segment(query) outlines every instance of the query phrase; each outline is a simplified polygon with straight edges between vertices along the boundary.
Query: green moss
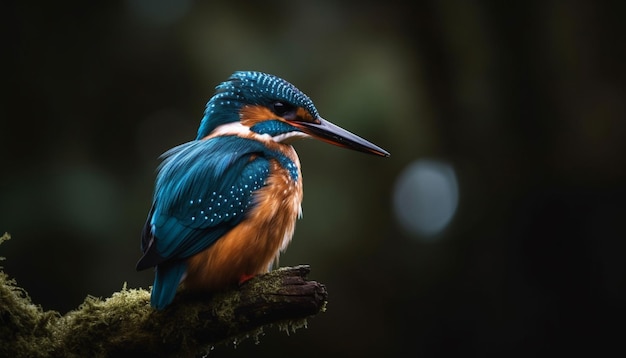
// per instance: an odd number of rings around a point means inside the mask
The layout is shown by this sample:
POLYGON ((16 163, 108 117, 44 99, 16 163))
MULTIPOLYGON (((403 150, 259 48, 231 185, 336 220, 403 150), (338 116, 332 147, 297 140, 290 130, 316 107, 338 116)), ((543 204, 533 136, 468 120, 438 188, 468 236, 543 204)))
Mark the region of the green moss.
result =
MULTIPOLYGON (((182 291, 177 294, 175 304, 162 311, 156 311, 150 305, 150 292, 143 289, 128 289, 125 283, 120 291, 105 299, 88 296, 79 307, 63 316, 54 311, 45 311, 39 306, 32 303, 28 294, 0 270, 0 357, 113 357, 121 355, 156 356, 194 356, 205 347, 208 354, 214 345, 223 344, 235 347, 243 341, 251 338, 258 344, 265 328, 274 326, 289 334, 307 325, 306 319, 297 317, 313 315, 317 312, 298 315, 288 309, 283 316, 280 310, 292 284, 283 285, 285 280, 302 280, 308 271, 308 267, 300 266, 293 268, 278 269, 268 274, 251 279, 243 287, 211 295, 199 296, 182 291)), ((0 244, 11 237, 7 234, 0 236, 0 244)))
MULTIPOLYGON (((0 338, 0 357, 46 357, 53 351, 55 343, 51 333, 60 316, 58 312, 52 311, 44 312, 40 306, 33 304, 26 291, 16 285, 15 280, 9 279, 5 273, 0 270, 0 338)), ((10 235, 6 233, 0 237, 0 244, 10 239, 10 235)))
POLYGON ((104 300, 89 295, 77 309, 66 314, 58 323, 56 339, 65 343, 63 347, 59 347, 59 353, 69 356, 78 352, 96 355, 103 354, 109 350, 109 346, 116 343, 107 336, 107 332, 115 332, 119 331, 117 326, 124 325, 126 334, 133 336, 142 336, 141 331, 136 323, 148 317, 152 310, 148 304, 150 295, 148 291, 141 289, 128 289, 125 284, 121 291, 114 293, 111 297, 104 300), (128 331, 133 327, 138 331, 128 331), (89 351, 85 353, 85 347, 89 347, 89 351), (81 331, 80 336, 74 334, 81 331))

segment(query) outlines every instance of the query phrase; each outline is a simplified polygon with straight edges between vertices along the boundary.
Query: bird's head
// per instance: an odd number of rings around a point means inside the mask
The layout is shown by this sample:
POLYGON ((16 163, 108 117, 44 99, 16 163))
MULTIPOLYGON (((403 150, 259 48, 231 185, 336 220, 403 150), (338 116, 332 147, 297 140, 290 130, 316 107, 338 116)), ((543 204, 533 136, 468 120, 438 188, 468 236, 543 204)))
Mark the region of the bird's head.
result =
POLYGON ((285 142, 295 138, 312 137, 338 146, 381 156, 390 156, 387 151, 323 119, 319 114, 310 98, 288 82, 275 76, 260 72, 243 71, 235 73, 226 81, 217 86, 215 95, 209 100, 197 134, 197 140, 211 135, 248 133, 254 133, 267 136, 277 142, 285 142))

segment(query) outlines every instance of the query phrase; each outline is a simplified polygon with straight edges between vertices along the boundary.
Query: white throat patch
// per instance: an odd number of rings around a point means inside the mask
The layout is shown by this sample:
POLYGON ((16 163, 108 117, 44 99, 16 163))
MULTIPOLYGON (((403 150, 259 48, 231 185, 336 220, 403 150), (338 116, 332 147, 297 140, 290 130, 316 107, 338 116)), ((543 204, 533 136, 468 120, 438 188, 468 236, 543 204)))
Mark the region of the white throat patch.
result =
POLYGON ((307 138, 310 136, 304 132, 296 131, 280 134, 272 137, 268 134, 259 134, 251 131, 249 127, 245 126, 239 122, 233 122, 229 123, 223 124, 214 129, 206 138, 210 138, 228 135, 234 135, 242 137, 253 137, 263 141, 267 141, 270 140, 279 143, 288 143, 295 139, 302 138, 307 138))

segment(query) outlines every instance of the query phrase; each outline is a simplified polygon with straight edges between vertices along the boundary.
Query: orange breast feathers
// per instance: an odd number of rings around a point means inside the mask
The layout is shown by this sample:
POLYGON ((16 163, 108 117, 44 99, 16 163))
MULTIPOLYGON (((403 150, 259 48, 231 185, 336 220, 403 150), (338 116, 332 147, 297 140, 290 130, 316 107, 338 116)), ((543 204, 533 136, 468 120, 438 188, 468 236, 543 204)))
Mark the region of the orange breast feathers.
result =
MULTIPOLYGON (((187 273, 184 283, 185 288, 206 291, 215 291, 238 283, 242 277, 248 277, 269 271, 273 262, 278 260, 280 253, 286 249, 294 233, 296 220, 301 215, 302 187, 301 174, 299 170, 298 180, 294 182, 287 170, 281 168, 277 161, 272 160, 270 172, 265 186, 253 194, 256 205, 246 214, 246 218, 238 225, 218 240, 212 246, 188 259, 188 266, 187 273)), ((299 162, 294 150, 289 146, 293 153, 289 153, 299 169, 299 162)))

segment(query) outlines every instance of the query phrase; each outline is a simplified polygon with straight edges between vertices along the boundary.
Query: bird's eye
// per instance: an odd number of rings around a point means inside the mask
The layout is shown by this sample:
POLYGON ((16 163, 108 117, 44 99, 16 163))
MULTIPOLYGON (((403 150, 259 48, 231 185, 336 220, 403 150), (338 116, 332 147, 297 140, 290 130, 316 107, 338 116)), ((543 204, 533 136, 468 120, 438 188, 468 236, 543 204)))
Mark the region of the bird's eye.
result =
POLYGON ((296 107, 288 103, 286 103, 281 101, 277 101, 273 103, 273 112, 277 115, 282 117, 288 120, 294 120, 296 117, 296 107))

